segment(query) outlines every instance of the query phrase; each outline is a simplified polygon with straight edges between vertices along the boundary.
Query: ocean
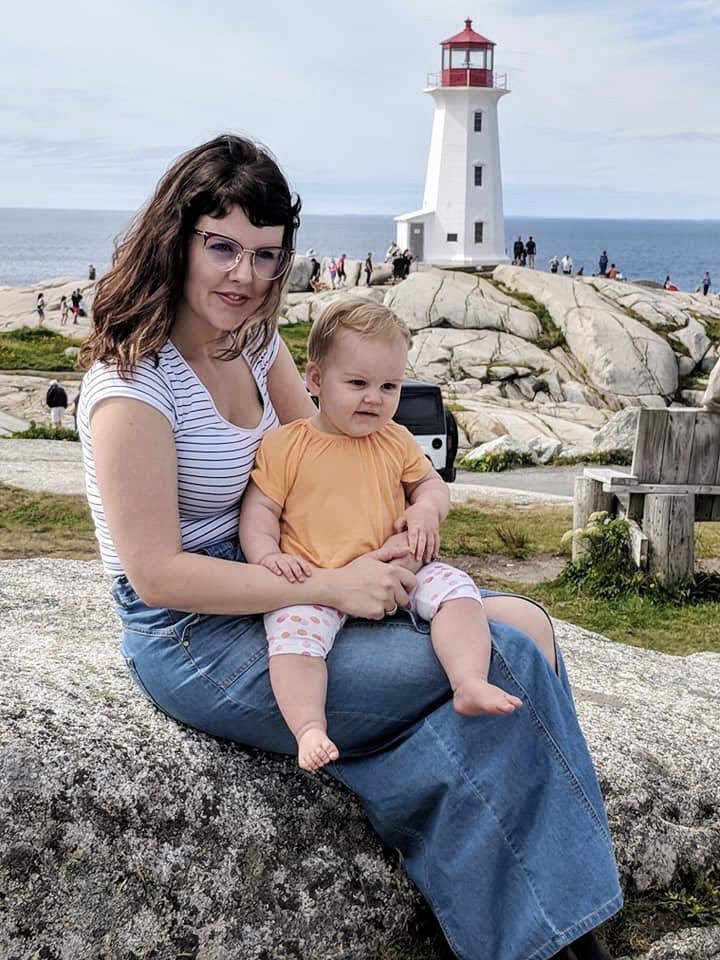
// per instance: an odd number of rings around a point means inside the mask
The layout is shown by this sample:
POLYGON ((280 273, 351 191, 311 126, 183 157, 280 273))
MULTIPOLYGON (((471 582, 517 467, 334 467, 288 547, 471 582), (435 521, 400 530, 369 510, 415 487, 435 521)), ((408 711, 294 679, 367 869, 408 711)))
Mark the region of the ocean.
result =
MULTIPOLYGON (((537 267, 546 271, 549 258, 570 253, 576 270, 583 265, 586 276, 596 272, 599 255, 604 250, 626 278, 663 281, 668 274, 681 290, 695 291, 706 269, 714 279, 713 290, 720 291, 720 221, 567 219, 512 217, 505 218, 507 249, 519 235, 525 240, 531 234, 538 244, 537 267)), ((22 286, 55 277, 86 277, 89 263, 95 264, 99 277, 110 265, 114 239, 127 226, 133 214, 126 211, 45 210, 0 208, 0 285, 22 286)), ((296 244, 299 254, 312 247, 319 256, 346 254, 351 258, 364 258, 369 250, 376 260, 382 258, 396 231, 392 216, 322 216, 305 214, 296 244)))

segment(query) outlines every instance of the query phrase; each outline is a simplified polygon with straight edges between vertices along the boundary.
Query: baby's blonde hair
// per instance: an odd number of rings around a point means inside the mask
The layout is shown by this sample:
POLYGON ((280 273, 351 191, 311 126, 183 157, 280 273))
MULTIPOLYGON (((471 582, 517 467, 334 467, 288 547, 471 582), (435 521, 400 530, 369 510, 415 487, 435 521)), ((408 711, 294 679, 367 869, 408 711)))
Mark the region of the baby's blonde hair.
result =
POLYGON ((410 332, 404 321, 388 308, 373 301, 358 300, 357 298, 346 298, 332 302, 313 324, 307 344, 308 360, 319 363, 327 356, 334 341, 341 332, 348 331, 355 332, 368 339, 391 339, 399 336, 409 348, 411 341, 410 332))

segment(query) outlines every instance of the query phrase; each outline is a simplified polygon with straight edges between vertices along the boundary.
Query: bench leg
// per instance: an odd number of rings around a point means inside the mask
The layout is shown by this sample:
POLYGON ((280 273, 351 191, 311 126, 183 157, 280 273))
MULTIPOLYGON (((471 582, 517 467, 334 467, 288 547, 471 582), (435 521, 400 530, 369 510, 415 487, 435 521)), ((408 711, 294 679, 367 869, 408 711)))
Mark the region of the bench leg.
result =
POLYGON ((643 522, 643 530, 649 541, 649 572, 665 584, 670 586, 681 582, 694 575, 694 494, 676 496, 646 495, 643 522))
MULTIPOLYGON (((573 530, 584 528, 591 514, 600 511, 606 511, 610 513, 613 504, 614 494, 604 492, 602 482, 588 477, 580 476, 575 478, 573 512, 573 530)), ((585 552, 586 548, 582 542, 573 541, 572 559, 576 560, 585 552)))

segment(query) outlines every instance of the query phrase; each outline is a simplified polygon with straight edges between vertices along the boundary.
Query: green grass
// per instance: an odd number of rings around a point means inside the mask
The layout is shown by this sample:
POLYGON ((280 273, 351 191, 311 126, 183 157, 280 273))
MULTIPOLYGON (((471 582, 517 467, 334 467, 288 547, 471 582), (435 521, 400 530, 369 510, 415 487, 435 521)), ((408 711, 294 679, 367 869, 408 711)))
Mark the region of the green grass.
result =
POLYGON ((24 327, 16 330, 0 334, 0 370, 16 370, 27 369, 51 371, 71 371, 75 369, 75 358, 66 356, 63 351, 69 347, 80 347, 83 341, 61 335, 47 328, 34 328, 24 327))
POLYGON ((79 441, 79 436, 75 429, 49 426, 44 424, 37 424, 34 420, 30 420, 30 425, 26 430, 13 433, 7 438, 0 436, 0 440, 5 439, 46 439, 64 441, 79 441))
POLYGON ((556 324, 547 308, 536 300, 532 295, 519 292, 510 288, 501 281, 490 278, 486 278, 499 290, 535 314, 541 326, 542 334, 535 342, 538 347, 543 350, 550 350, 555 347, 565 345, 565 338, 563 332, 556 324))
POLYGON ((306 362, 307 341, 312 324, 303 322, 301 323, 285 325, 278 328, 282 338, 288 347, 299 372, 304 373, 306 362))
POLYGON ((0 483, 0 559, 42 556, 58 556, 76 559, 93 559, 97 557, 96 543, 88 505, 84 497, 36 493, 0 483))
POLYGON ((572 524, 572 509, 564 507, 560 508, 536 507, 522 508, 483 504, 481 509, 469 506, 454 506, 441 527, 442 551, 445 556, 467 555, 481 557, 491 554, 510 555, 498 531, 508 527, 525 540, 524 555, 528 557, 543 555, 559 555, 563 552, 560 546, 562 535, 572 524))

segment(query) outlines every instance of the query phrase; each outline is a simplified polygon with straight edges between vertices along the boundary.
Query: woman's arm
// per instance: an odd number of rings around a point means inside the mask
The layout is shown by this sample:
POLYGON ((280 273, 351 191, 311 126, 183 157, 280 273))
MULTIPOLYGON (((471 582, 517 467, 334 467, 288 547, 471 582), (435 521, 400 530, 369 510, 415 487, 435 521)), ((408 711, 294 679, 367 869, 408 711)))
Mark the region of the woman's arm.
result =
POLYGON ((351 615, 380 620, 385 611, 407 602, 407 592, 414 584, 413 576, 387 562, 395 555, 390 549, 373 557, 362 557, 340 570, 318 571, 305 582, 292 584, 262 567, 223 560, 182 550, 178 513, 176 453, 171 428, 166 418, 157 410, 140 401, 114 397, 100 402, 91 414, 91 429, 98 485, 109 530, 122 566, 135 590, 148 605, 202 613, 237 614, 260 613, 297 603, 315 603, 334 606, 351 615))
POLYGON ((298 372, 288 348, 282 340, 279 351, 268 373, 268 389, 272 403, 282 424, 301 418, 308 418, 314 416, 317 410, 306 389, 304 382, 298 372))

